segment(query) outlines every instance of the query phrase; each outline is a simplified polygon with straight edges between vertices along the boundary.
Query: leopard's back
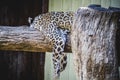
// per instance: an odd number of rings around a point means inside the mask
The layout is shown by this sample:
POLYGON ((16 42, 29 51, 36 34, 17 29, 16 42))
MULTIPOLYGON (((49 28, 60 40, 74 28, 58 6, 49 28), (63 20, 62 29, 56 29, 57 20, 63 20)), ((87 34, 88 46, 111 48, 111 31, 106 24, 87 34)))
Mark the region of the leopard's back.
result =
POLYGON ((50 19, 53 24, 63 29, 71 30, 72 25, 73 21, 73 17, 74 13, 72 12, 51 12, 51 16, 50 19))
POLYGON ((73 21, 73 18, 74 12, 70 11, 68 12, 50 12, 38 15, 39 16, 35 17, 34 22, 33 20, 34 26, 35 28, 40 29, 40 27, 44 28, 42 29, 49 28, 48 25, 51 23, 55 25, 55 26, 60 28, 69 30, 70 32, 73 21))

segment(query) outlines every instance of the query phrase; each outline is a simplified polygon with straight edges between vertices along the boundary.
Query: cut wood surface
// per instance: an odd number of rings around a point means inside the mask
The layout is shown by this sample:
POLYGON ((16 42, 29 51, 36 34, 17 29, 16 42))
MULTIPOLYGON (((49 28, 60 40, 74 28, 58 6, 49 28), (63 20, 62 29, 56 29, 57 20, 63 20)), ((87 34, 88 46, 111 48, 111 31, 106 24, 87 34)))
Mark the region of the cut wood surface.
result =
MULTIPOLYGON (((52 44, 47 40, 46 39, 43 34, 38 31, 38 30, 31 28, 27 26, 12 27, 8 26, 0 26, 0 50, 6 50, 19 51, 23 51, 38 52, 51 52, 52 50, 52 44)), ((65 52, 71 52, 70 39, 68 34, 67 40, 68 40, 65 48, 65 52)))

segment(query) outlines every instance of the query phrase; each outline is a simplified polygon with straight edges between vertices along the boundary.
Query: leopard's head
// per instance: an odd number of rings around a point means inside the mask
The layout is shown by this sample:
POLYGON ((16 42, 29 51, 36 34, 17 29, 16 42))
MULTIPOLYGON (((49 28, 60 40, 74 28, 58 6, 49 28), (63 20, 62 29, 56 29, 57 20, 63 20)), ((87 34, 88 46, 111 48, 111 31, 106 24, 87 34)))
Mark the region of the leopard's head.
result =
POLYGON ((43 23, 40 18, 42 17, 40 16, 35 17, 34 19, 30 17, 28 19, 28 23, 30 24, 30 28, 32 28, 36 29, 40 31, 44 31, 42 30, 43 24, 43 23))

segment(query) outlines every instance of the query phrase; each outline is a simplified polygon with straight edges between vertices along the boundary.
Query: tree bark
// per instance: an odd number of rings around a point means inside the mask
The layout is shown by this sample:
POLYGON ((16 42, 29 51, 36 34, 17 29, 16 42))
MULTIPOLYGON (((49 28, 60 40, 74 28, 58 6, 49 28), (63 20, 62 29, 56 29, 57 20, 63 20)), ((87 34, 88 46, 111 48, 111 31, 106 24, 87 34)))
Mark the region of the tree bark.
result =
MULTIPOLYGON (((38 31, 34 29, 30 29, 30 28, 26 26, 25 28, 25 26, 15 27, 1 26, 0 29, 0 50, 6 50, 19 51, 23 51, 38 52, 51 52, 52 50, 52 45, 44 36, 44 34, 43 34, 38 31)), ((65 52, 71 52, 70 38, 68 34, 67 39, 68 40, 65 48, 65 52)))
POLYGON ((119 28, 118 27, 118 23, 120 16, 120 12, 116 10, 116 11, 108 9, 100 8, 101 7, 91 8, 84 7, 83 9, 82 7, 78 9, 75 15, 75 18, 73 22, 73 25, 71 33, 71 40, 72 50, 74 58, 74 62, 78 80, 119 80, 118 77, 118 69, 116 53, 117 54, 116 50, 117 49, 115 44, 116 42, 116 32, 119 28))

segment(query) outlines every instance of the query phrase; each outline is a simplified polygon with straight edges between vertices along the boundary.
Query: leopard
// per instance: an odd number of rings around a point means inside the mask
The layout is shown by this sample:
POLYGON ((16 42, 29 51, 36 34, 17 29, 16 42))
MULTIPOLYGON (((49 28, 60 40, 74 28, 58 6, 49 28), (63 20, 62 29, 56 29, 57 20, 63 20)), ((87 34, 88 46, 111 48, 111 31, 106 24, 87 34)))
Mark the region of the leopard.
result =
POLYGON ((67 36, 71 31, 72 23, 73 25, 73 20, 74 12, 70 11, 66 12, 60 11, 62 12, 49 12, 41 14, 40 14, 33 19, 29 17, 28 20, 28 21, 30 25, 30 27, 34 28, 38 30, 43 33, 46 39, 50 41, 53 45, 53 50, 52 59, 54 67, 54 73, 55 77, 59 77, 61 72, 65 70, 67 63, 67 56, 65 52, 64 54, 64 49, 66 44, 67 36))

